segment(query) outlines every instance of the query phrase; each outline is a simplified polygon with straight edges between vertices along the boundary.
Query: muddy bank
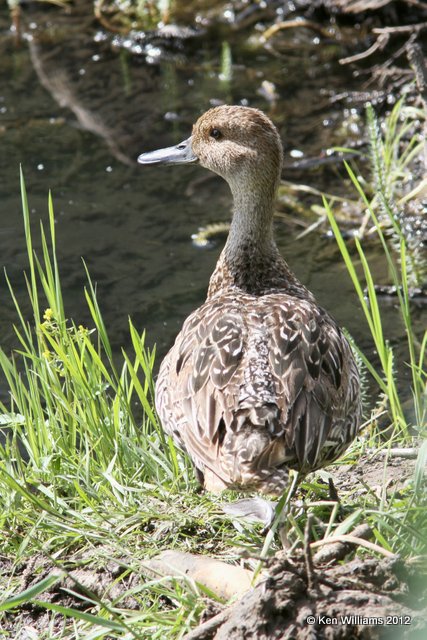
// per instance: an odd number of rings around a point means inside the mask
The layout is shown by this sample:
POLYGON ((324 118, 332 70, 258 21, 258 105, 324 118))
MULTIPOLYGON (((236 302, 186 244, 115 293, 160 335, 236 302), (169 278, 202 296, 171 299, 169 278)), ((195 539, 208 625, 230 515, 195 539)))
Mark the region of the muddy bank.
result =
MULTIPOLYGON (((185 636, 185 640, 281 640, 293 638, 300 640, 322 639, 332 640, 392 638, 414 640, 424 638, 427 631, 427 583, 416 567, 405 563, 397 557, 384 559, 356 558, 343 564, 335 560, 328 564, 318 561, 322 556, 315 554, 312 569, 307 563, 307 559, 302 553, 289 558, 285 552, 279 552, 266 566, 267 577, 234 604, 226 607, 206 598, 206 607, 199 626, 185 636)), ((139 602, 130 594, 144 578, 136 572, 130 573, 125 558, 107 559, 109 549, 104 549, 103 560, 99 556, 94 566, 86 552, 69 559, 69 573, 38 597, 45 602, 86 611, 91 604, 83 599, 100 600, 110 605, 119 600, 121 609, 136 610, 139 602)), ((58 615, 53 622, 51 613, 36 603, 28 602, 3 618, 2 627, 5 637, 16 638, 15 632, 23 628, 31 628, 36 632, 41 632, 53 624, 59 630, 63 623, 58 615)), ((48 560, 40 556, 21 566, 19 576, 22 588, 27 588, 50 575, 61 572, 48 560)), ((3 578, 10 577, 11 567, 4 561, 0 563, 0 574, 3 578)))
POLYGON ((398 560, 355 559, 348 563, 329 567, 316 567, 310 581, 303 558, 287 559, 285 553, 278 553, 269 567, 270 577, 245 596, 233 607, 221 612, 186 636, 186 640, 283 640, 293 638, 300 640, 323 639, 333 640, 338 639, 415 638, 427 629, 425 615, 425 596, 422 592, 419 578, 413 571, 398 560))

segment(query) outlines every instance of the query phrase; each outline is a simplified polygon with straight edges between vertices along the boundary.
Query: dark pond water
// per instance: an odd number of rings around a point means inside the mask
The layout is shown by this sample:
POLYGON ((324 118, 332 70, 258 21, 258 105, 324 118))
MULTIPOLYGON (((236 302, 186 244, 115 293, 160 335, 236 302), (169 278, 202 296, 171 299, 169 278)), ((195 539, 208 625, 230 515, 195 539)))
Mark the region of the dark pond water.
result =
MULTIPOLYGON (((52 188, 57 226, 57 239, 66 311, 76 322, 91 325, 83 294, 85 279, 82 256, 97 286, 99 302, 116 351, 128 344, 128 315, 141 330, 146 327, 149 344, 157 343, 160 356, 166 352, 187 314, 204 300, 208 281, 224 240, 207 249, 197 248, 190 239, 200 226, 229 219, 230 198, 226 184, 197 167, 143 168, 135 163, 139 152, 176 143, 189 135, 192 122, 211 105, 221 102, 246 104, 264 109, 275 121, 284 140, 287 164, 297 156, 316 156, 332 144, 345 144, 352 117, 344 103, 330 101, 330 96, 356 86, 348 70, 337 63, 343 50, 334 42, 320 44, 315 35, 299 28, 285 35, 279 56, 247 41, 248 33, 223 29, 177 43, 152 40, 133 52, 100 30, 91 17, 80 11, 68 16, 57 10, 27 10, 24 17, 24 36, 19 43, 10 28, 9 15, 3 3, 0 10, 0 203, 1 262, 19 294, 24 294, 23 270, 27 267, 19 191, 19 162, 23 165, 35 230, 40 219, 47 220, 47 193, 52 188), (264 82, 274 83, 276 98, 273 104, 263 94, 264 82), (223 62, 231 52, 231 68, 223 62)), ((281 219, 276 223, 279 246, 298 276, 362 345, 367 344, 366 331, 352 287, 332 242, 315 233, 296 241, 298 228, 281 219)), ((340 189, 341 168, 325 172, 299 172, 297 180, 333 192, 340 189)), ((1 283, 0 333, 3 346, 12 344, 14 314, 3 279, 1 283)), ((387 329, 392 340, 398 340, 402 330, 392 319, 387 329)))

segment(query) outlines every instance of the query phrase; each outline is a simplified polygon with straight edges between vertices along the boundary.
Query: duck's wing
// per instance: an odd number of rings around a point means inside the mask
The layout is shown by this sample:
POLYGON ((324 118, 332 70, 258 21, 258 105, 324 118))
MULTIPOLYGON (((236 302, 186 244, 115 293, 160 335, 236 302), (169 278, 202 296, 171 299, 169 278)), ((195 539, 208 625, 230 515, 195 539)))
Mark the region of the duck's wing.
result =
POLYGON ((240 379, 239 368, 245 349, 247 331, 240 313, 232 310, 224 311, 221 305, 213 304, 206 304, 189 316, 176 340, 175 344, 162 363, 156 387, 156 405, 163 427, 190 456, 198 468, 202 470, 206 467, 214 470, 223 438, 224 429, 230 428, 236 406, 240 379))
POLYGON ((239 390, 242 382, 243 370, 241 365, 246 349, 248 334, 247 326, 238 303, 232 298, 226 301, 207 302, 188 317, 172 348, 162 362, 156 386, 156 407, 164 429, 183 450, 187 451, 196 467, 203 472, 206 468, 212 471, 224 485, 230 481, 221 471, 218 460, 226 431, 230 431, 239 402, 239 390))
POLYGON ((294 452, 296 467, 304 471, 313 470, 335 459, 355 436, 360 419, 360 401, 358 372, 349 344, 336 323, 324 310, 304 300, 296 304, 290 299, 275 304, 268 318, 271 338, 270 362, 277 386, 277 400, 281 409, 282 420, 286 424, 285 435, 286 448, 294 452))
POLYGON ((253 460, 253 473, 261 477, 268 470, 286 462, 300 468, 314 468, 323 446, 335 446, 335 438, 342 439, 342 434, 333 435, 342 402, 342 380, 348 376, 345 360, 345 340, 333 321, 310 303, 294 299, 284 302, 284 297, 272 295, 251 303, 236 298, 215 303, 209 301, 189 317, 161 368, 157 388, 157 406, 163 426, 188 453, 198 469, 212 471, 226 484, 233 484, 225 469, 223 447, 234 452, 234 467, 244 461, 253 460))

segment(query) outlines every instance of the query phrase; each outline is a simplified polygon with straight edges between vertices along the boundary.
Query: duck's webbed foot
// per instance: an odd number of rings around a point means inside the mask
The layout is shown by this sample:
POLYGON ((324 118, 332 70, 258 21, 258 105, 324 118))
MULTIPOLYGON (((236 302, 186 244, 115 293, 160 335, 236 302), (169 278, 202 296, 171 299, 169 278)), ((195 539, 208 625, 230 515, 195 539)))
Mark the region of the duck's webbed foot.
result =
POLYGON ((274 519, 276 512, 277 503, 258 496, 240 500, 222 506, 223 511, 228 515, 242 519, 249 522, 261 522, 267 528, 270 526, 274 519))

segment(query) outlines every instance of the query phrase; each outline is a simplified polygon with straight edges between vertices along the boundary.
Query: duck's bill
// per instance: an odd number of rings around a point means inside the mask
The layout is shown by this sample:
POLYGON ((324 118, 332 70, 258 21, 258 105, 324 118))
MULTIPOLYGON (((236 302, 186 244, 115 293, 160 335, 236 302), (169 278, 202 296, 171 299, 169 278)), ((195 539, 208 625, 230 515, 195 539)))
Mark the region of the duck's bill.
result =
POLYGON ((141 154, 138 158, 138 163, 150 165, 151 164, 165 164, 163 165, 177 164, 194 163, 199 160, 192 150, 192 139, 191 137, 177 145, 141 154))

